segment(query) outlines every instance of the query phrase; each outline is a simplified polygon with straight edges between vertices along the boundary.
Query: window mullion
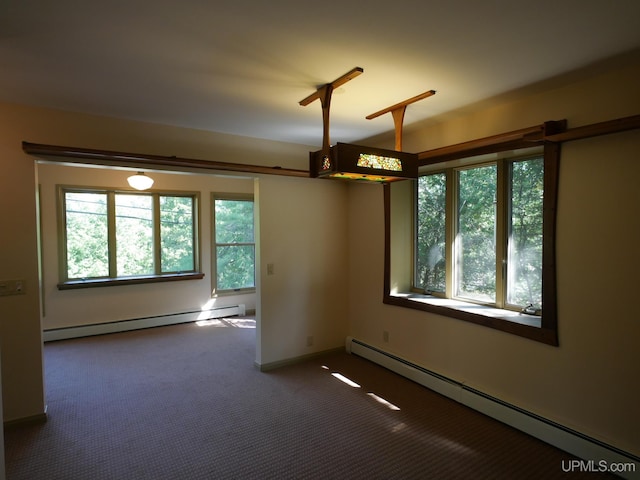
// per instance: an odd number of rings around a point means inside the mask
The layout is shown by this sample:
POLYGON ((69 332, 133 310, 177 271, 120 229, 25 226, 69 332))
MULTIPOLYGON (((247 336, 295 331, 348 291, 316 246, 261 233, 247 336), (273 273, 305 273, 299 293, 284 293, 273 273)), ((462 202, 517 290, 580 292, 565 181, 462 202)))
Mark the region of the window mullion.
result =
POLYGON ((58 220, 58 237, 62 239, 58 243, 58 259, 59 275, 63 282, 69 281, 68 249, 67 222, 67 214, 66 193, 64 189, 59 186, 57 190, 59 211, 58 220))
POLYGON ((456 261, 455 257, 456 253, 455 244, 455 240, 457 232, 457 197, 458 193, 457 184, 457 171, 449 168, 446 172, 446 192, 445 196, 446 208, 445 228, 446 250, 446 266, 445 277, 446 287, 445 294, 446 298, 452 298, 454 295, 454 289, 456 261))
POLYGON ((107 215, 108 247, 109 269, 109 277, 113 278, 117 277, 117 260, 116 237, 116 222, 115 199, 115 192, 109 191, 107 194, 107 215))
POLYGON ((193 255, 193 266, 194 270, 200 270, 200 230, 199 232, 200 224, 199 218, 200 214, 200 210, 199 197, 196 195, 191 196, 192 200, 192 224, 193 228, 192 233, 193 255))
POLYGON ((497 162, 497 184, 496 225, 496 290, 495 294, 496 306, 499 308, 504 308, 506 301, 506 283, 507 249, 509 232, 507 227, 508 223, 507 219, 509 214, 508 197, 509 199, 510 171, 509 164, 503 160, 497 162))
POLYGON ((153 245, 154 267, 154 271, 156 275, 160 275, 162 273, 161 254, 162 245, 161 244, 161 227, 160 204, 160 194, 153 194, 153 210, 152 214, 153 222, 153 245))

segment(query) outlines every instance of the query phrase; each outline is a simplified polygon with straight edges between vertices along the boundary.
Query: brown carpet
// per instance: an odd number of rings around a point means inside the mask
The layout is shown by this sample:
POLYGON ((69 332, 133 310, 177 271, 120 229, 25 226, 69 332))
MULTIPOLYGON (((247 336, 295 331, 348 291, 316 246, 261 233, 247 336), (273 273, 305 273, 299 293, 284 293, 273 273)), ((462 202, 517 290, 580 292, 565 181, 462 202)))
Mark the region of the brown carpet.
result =
POLYGON ((49 421, 42 425, 25 426, 5 433, 7 480, 250 479, 508 479, 608 478, 597 473, 563 473, 572 456, 445 398, 359 357, 338 352, 263 374, 254 367, 255 331, 248 321, 231 320, 207 326, 187 324, 45 344, 46 387, 49 421), (345 378, 360 386, 347 385, 345 378))

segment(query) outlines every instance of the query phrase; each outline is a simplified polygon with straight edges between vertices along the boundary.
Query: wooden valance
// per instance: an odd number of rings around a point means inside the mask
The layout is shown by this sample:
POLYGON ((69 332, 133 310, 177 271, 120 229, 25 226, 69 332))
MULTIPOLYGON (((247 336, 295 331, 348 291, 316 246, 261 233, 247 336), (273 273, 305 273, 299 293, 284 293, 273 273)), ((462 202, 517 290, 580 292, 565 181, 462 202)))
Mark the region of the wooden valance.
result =
POLYGON ((22 147, 24 152, 33 155, 39 155, 65 158, 72 162, 76 159, 82 159, 77 163, 86 163, 88 159, 93 164, 103 165, 152 168, 153 167, 170 167, 175 170, 185 169, 212 170, 240 172, 255 174, 263 174, 302 177, 309 177, 309 172, 305 170, 282 168, 278 166, 272 167, 225 162, 186 158, 173 156, 164 156, 91 149, 73 147, 49 145, 23 142, 22 147))
POLYGON ((620 132, 640 128, 640 114, 622 118, 588 125, 571 129, 566 128, 567 120, 550 121, 543 124, 492 136, 426 151, 419 153, 419 166, 427 165, 494 152, 530 147, 543 142, 551 142, 560 143, 620 132))
MULTIPOLYGON (((566 129, 566 120, 545 122, 544 124, 422 152, 418 154, 419 165, 426 165, 493 152, 530 147, 543 142, 561 143, 640 128, 640 115, 631 116, 570 129, 566 129)), ((309 171, 305 170, 282 168, 278 166, 272 167, 176 157, 92 149, 31 143, 23 141, 22 145, 23 151, 29 154, 56 157, 63 157, 72 162, 76 159, 77 163, 83 163, 87 160, 94 164, 149 168, 156 167, 168 167, 172 169, 186 169, 230 171, 254 174, 266 174, 309 178, 309 171)))

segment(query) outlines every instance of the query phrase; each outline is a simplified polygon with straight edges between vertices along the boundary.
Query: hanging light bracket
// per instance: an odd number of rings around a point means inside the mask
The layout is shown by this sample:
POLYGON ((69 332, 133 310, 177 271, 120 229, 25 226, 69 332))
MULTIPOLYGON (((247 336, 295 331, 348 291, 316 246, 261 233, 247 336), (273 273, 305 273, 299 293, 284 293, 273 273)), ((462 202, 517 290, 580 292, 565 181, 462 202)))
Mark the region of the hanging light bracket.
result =
POLYGON ((407 106, 418 101, 429 97, 436 94, 436 90, 430 90, 403 101, 391 106, 369 115, 365 118, 369 120, 376 118, 386 113, 391 113, 394 121, 395 133, 395 148, 398 152, 402 150, 402 130, 405 111, 407 106))
POLYGON ((344 84, 360 75, 364 70, 360 67, 354 67, 353 69, 335 80, 320 87, 315 92, 299 102, 300 106, 306 106, 318 99, 321 103, 323 120, 323 136, 322 151, 325 155, 329 155, 330 143, 329 120, 330 107, 331 99, 333 91, 344 84))

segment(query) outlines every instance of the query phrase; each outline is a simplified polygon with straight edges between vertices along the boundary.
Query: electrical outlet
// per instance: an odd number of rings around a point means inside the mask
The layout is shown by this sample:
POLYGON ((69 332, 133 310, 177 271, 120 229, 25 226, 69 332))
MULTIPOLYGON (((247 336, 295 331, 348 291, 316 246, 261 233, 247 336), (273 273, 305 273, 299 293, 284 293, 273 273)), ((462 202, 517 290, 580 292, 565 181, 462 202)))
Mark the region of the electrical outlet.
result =
POLYGON ((267 266, 267 275, 274 275, 274 264, 272 263, 268 263, 267 266))
POLYGON ((308 336, 307 339, 307 346, 309 347, 313 345, 313 336, 308 336))
POLYGON ((383 331, 383 340, 384 342, 388 342, 389 340, 389 332, 387 331, 383 331))

